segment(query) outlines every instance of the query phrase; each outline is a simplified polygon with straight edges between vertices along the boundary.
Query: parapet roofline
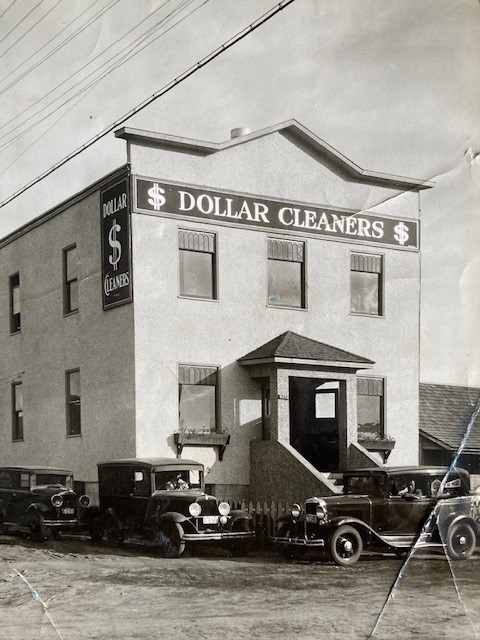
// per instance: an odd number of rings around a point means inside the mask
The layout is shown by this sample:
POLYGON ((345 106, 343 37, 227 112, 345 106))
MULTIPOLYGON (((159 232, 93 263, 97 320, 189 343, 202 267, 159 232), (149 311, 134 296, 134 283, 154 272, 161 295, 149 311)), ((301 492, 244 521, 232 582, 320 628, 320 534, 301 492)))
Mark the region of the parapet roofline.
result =
POLYGON ((388 174, 363 169, 294 119, 241 136, 233 138, 221 143, 214 143, 161 133, 148 131, 127 127, 123 127, 115 131, 115 137, 124 139, 129 142, 154 145, 159 147, 208 156, 277 132, 286 135, 307 146, 317 154, 327 158, 332 162, 336 164, 354 179, 364 182, 377 184, 396 189, 422 190, 432 188, 435 183, 431 181, 388 174))

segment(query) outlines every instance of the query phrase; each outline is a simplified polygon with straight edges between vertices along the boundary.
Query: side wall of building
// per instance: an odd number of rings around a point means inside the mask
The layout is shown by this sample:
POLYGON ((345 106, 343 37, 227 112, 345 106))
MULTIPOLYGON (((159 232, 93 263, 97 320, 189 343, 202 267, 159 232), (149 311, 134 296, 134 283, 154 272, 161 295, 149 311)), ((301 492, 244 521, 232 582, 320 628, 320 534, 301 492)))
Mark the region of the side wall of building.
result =
POLYGON ((31 230, 5 243, 0 252, 0 464, 33 464, 71 468, 77 480, 89 483, 97 480, 96 464, 100 459, 133 455, 135 451, 134 411, 133 305, 126 305, 106 312, 102 311, 102 293, 99 190, 96 190, 40 224, 33 224, 31 230), (63 249, 76 244, 77 269, 79 300, 78 311, 64 316, 63 285, 63 249), (81 401, 81 436, 67 436, 66 370, 80 369, 81 401), (10 334, 9 276, 18 272, 20 280, 21 332, 10 334), (13 382, 22 382, 24 440, 12 441, 12 386, 13 382))

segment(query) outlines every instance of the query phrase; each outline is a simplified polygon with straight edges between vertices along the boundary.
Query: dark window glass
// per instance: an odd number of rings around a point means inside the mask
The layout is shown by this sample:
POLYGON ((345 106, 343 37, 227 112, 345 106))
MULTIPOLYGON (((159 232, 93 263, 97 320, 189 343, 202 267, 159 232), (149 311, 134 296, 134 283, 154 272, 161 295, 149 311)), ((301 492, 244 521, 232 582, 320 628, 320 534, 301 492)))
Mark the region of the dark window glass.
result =
POLYGON ((381 256, 362 254, 352 254, 351 259, 351 312, 356 313, 375 316, 379 316, 383 314, 382 305, 382 275, 383 265, 381 256))
POLYGON ((21 383, 14 383, 12 386, 13 421, 12 428, 12 440, 23 440, 24 436, 23 425, 23 392, 21 383))
POLYGON ((21 327, 20 298, 20 282, 19 273, 10 276, 10 328, 12 334, 20 331, 21 327))
POLYGON ((179 234, 179 256, 180 296, 210 299, 216 299, 215 263, 216 249, 215 236, 212 234, 181 230, 179 234))
POLYGON ((216 432, 217 428, 217 369, 210 367, 200 367, 180 366, 179 371, 179 426, 181 431, 190 431, 200 433, 216 432))
POLYGON ((305 308, 304 244, 299 242, 293 242, 274 239, 268 239, 268 305, 299 308, 305 308))
POLYGON ((378 439, 384 437, 384 413, 383 390, 383 379, 379 379, 373 378, 369 379, 365 378, 357 380, 357 411, 358 433, 358 439, 378 439))
POLYGON ((64 313, 67 314, 78 310, 78 289, 77 266, 77 251, 75 246, 65 249, 63 253, 64 263, 64 313))
POLYGON ((77 370, 67 372, 66 384, 67 386, 67 435, 81 435, 81 400, 80 377, 80 371, 77 370))

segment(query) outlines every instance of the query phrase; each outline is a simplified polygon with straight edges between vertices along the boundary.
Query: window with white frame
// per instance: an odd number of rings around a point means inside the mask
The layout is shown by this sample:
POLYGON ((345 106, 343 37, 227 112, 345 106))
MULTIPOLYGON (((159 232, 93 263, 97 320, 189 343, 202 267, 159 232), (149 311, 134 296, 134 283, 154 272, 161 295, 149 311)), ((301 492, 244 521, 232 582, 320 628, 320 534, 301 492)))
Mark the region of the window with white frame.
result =
POLYGON ((207 299, 217 299, 216 270, 216 239, 215 234, 188 230, 179 230, 178 238, 179 242, 179 262, 180 296, 207 299))
POLYGON ((179 429, 184 432, 201 433, 211 433, 217 431, 217 403, 218 367, 210 367, 186 365, 179 365, 179 429))
POLYGON ((379 439, 385 437, 384 424, 384 379, 379 378, 357 377, 357 409, 358 439, 379 439))
POLYGON ((272 238, 268 238, 268 305, 298 308, 305 308, 305 273, 304 262, 305 246, 302 242, 272 238))
POLYGON ((383 316, 383 258, 379 255, 352 253, 350 269, 351 271, 351 313, 358 314, 376 316, 383 316))

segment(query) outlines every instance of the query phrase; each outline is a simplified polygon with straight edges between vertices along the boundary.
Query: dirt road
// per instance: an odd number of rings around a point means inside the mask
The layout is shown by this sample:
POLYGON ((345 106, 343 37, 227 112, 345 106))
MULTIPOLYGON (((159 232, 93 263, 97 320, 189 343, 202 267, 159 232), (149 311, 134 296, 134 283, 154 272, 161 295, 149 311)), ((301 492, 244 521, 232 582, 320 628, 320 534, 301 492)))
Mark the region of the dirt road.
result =
POLYGON ((225 552, 199 552, 182 559, 164 559, 138 548, 106 548, 72 540, 52 541, 39 546, 21 538, 1 537, 0 545, 0 640, 171 640, 235 640, 249 639, 356 640, 370 638, 381 640, 418 638, 422 640, 454 639, 473 640, 480 637, 480 554, 467 562, 449 564, 441 552, 416 552, 406 564, 393 556, 370 555, 348 569, 314 560, 285 562, 273 553, 252 555, 241 559, 229 558, 225 552))

